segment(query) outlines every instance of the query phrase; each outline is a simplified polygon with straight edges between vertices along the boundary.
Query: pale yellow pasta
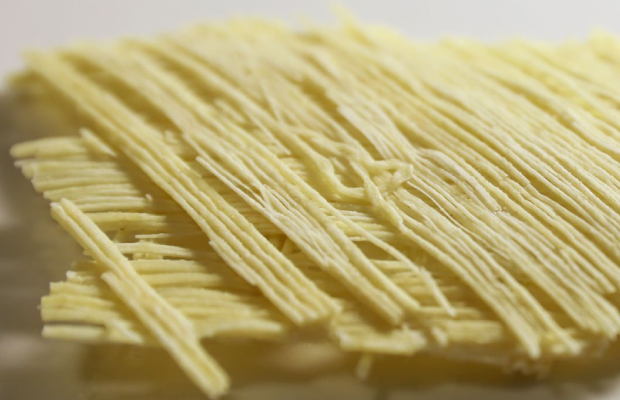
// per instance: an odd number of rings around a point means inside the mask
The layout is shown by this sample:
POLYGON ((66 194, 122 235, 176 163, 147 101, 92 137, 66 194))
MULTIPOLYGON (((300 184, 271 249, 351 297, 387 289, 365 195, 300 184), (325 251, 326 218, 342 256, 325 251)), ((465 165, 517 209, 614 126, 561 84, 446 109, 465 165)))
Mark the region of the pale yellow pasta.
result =
POLYGON ((110 43, 83 43, 52 52, 27 54, 28 70, 13 86, 42 96, 45 112, 57 112, 80 128, 62 135, 18 144, 11 153, 36 190, 53 203, 53 215, 84 248, 87 257, 72 264, 65 281, 53 283, 41 306, 45 337, 165 347, 203 392, 215 398, 228 390, 228 377, 198 342, 241 338, 260 341, 288 341, 310 325, 320 338, 361 356, 356 372, 362 379, 372 373, 372 357, 381 354, 412 356, 420 352, 529 372, 542 372, 556 360, 594 355, 620 334, 620 254, 617 243, 620 238, 620 40, 600 32, 587 41, 552 45, 517 40, 491 45, 456 38, 423 45, 382 28, 359 26, 348 19, 338 28, 311 27, 298 31, 264 21, 242 20, 222 24, 200 25, 148 40, 126 39, 110 43))

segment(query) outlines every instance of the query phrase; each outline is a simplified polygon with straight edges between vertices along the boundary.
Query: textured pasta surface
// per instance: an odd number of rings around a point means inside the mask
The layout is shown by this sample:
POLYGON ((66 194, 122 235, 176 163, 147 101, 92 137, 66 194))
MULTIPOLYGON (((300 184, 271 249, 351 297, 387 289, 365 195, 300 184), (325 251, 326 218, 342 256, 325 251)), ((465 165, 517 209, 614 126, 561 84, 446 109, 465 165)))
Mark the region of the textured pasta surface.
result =
POLYGON ((230 378, 207 350, 221 340, 286 341, 312 335, 361 356, 360 370, 368 372, 370 356, 384 354, 412 356, 420 352, 531 373, 543 372, 556 360, 597 355, 620 334, 620 251, 620 39, 601 33, 583 41, 552 45, 515 40, 493 45, 454 39, 429 44, 412 42, 384 28, 360 26, 346 19, 338 28, 310 27, 298 31, 272 22, 249 19, 197 26, 150 39, 124 39, 103 43, 82 42, 50 52, 27 54, 28 68, 12 82, 16 91, 45 98, 43 108, 63 115, 80 129, 14 145, 11 155, 38 192, 52 203, 52 216, 84 249, 85 258, 75 261, 63 282, 55 282, 40 303, 45 337, 94 342, 113 342, 165 348, 203 393, 214 398, 227 392, 230 378))

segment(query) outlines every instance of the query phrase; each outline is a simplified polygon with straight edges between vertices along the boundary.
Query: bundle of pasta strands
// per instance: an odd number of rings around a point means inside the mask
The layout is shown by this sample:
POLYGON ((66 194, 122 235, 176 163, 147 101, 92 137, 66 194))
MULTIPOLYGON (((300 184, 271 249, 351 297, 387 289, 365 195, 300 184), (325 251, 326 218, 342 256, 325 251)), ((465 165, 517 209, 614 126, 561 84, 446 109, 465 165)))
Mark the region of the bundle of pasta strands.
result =
POLYGON ((151 39, 125 39, 109 43, 80 43, 51 52, 27 54, 28 70, 14 81, 15 90, 45 92, 48 103, 80 127, 72 132, 16 145, 11 152, 34 188, 52 203, 52 215, 83 248, 87 257, 72 264, 65 281, 51 284, 50 294, 42 299, 43 336, 60 339, 163 347, 206 395, 216 398, 229 390, 229 377, 208 350, 222 340, 239 338, 261 342, 300 340, 310 330, 345 351, 361 354, 363 361, 384 354, 410 357, 422 353, 531 373, 543 371, 556 360, 598 355, 620 332, 620 258, 615 242, 620 236, 620 166, 618 162, 620 70, 620 40, 600 33, 585 42, 551 46, 517 40, 492 46, 459 39, 419 45, 382 28, 364 27, 348 22, 337 28, 310 28, 298 31, 264 21, 243 20, 194 27, 151 39))

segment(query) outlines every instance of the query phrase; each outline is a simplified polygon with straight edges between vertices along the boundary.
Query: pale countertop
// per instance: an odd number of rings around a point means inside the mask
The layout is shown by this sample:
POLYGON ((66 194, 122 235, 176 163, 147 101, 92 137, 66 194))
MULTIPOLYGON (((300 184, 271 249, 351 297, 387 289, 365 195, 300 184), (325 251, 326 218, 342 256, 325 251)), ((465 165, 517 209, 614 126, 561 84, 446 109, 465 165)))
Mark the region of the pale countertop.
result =
MULTIPOLYGON (((13 166, 8 151, 10 145, 28 136, 12 124, 13 106, 11 100, 4 93, 0 97, 0 400, 118 400, 203 399, 165 354, 155 350, 135 350, 114 346, 92 346, 44 340, 39 337, 41 323, 37 308, 40 296, 46 294, 49 280, 61 278, 64 270, 79 251, 69 238, 50 220, 47 205, 13 166)), ((232 375, 234 384, 232 399, 354 399, 359 400, 438 399, 566 399, 571 400, 620 399, 620 346, 615 346, 604 359, 581 365, 561 365, 547 380, 537 381, 502 374, 489 368, 451 363, 420 357, 410 360, 385 359, 376 363, 371 380, 361 384, 351 374, 356 359, 332 353, 329 349, 309 346, 278 348, 228 344, 225 349, 213 350, 232 375)), ((129 0, 0 0, 0 76, 20 67, 19 53, 23 49, 55 46, 77 38, 110 38, 125 34, 146 34, 173 29, 181 24, 238 15, 258 15, 293 21, 300 15, 324 22, 333 20, 328 1, 308 0, 297 1, 251 0, 236 1, 194 0, 157 1, 129 0)), ((601 27, 613 32, 620 32, 620 0, 561 1, 541 0, 500 1, 486 0, 429 0, 423 1, 343 0, 338 2, 366 21, 390 25, 412 37, 431 39, 449 35, 462 35, 484 39, 497 39, 514 36, 552 40, 585 36, 592 28, 601 27)))

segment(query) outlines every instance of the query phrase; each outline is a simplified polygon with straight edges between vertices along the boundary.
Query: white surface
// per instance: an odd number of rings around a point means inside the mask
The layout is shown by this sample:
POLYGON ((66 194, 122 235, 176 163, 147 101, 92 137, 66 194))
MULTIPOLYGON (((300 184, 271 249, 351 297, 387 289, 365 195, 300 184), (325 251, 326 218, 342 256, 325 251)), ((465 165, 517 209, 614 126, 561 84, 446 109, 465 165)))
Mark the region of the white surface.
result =
MULTIPOLYGON (((223 18, 234 15, 260 15, 293 21, 299 15, 322 21, 333 19, 329 7, 336 1, 314 0, 179 0, 0 0, 0 75, 19 67, 19 52, 25 48, 57 45, 73 39, 85 37, 100 38, 129 34, 145 34, 171 29, 184 23, 223 18)), ((374 21, 395 27, 410 36, 424 38, 433 38, 448 34, 456 34, 491 39, 515 35, 546 39, 560 39, 569 36, 584 36, 594 27, 602 27, 619 32, 620 0, 409 0, 339 0, 337 4, 342 4, 365 21, 374 21)))
MULTIPOLYGON (((37 197, 8 159, 8 146, 24 136, 10 126, 11 109, 0 96, 0 399, 12 400, 153 399, 201 398, 170 361, 160 353, 140 352, 136 354, 117 349, 106 352, 92 347, 39 339, 41 325, 37 309, 39 297, 46 293, 48 280, 59 277, 77 250, 50 220, 46 203, 37 197), (155 365, 162 370, 156 375, 139 372, 149 365, 155 365)), ((359 384, 349 374, 335 373, 329 376, 300 378, 292 372, 291 379, 263 378, 270 366, 249 355, 245 369, 231 366, 236 386, 233 398, 264 399, 301 399, 464 399, 568 399, 573 400, 620 399, 620 352, 617 348, 604 359, 587 366, 565 366, 545 382, 533 382, 497 374, 487 369, 440 362, 419 358, 400 370, 409 372, 395 379, 389 389, 373 383, 359 384), (259 377, 253 372, 248 368, 257 368, 259 377)), ((238 15, 259 15, 294 21, 298 15, 321 21, 333 20, 327 1, 308 0, 298 1, 252 0, 237 1, 179 0, 170 1, 124 0, 91 1, 67 0, 0 0, 0 76, 20 67, 19 52, 25 48, 54 46, 77 38, 109 38, 129 34, 146 34, 173 29, 181 24, 238 15)), ((493 39, 516 35, 552 40, 585 35, 596 26, 619 32, 620 1, 585 0, 573 1, 529 0, 514 1, 484 0, 367 1, 341 0, 343 4, 362 20, 390 25, 412 37, 427 39, 453 34, 493 39)), ((332 368, 350 367, 350 359, 332 368)))

